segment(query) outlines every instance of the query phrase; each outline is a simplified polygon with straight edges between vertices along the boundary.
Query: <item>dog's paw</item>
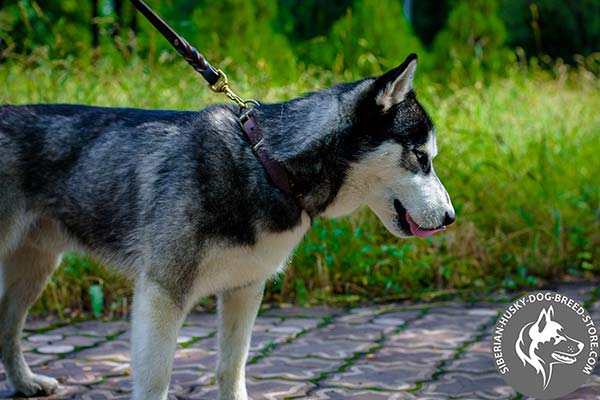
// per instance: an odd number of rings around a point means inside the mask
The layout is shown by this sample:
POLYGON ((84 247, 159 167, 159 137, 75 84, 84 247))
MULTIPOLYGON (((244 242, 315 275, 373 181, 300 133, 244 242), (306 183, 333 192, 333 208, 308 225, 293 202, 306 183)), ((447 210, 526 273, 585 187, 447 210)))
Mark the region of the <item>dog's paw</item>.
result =
POLYGON ((53 378, 41 375, 36 374, 32 374, 29 378, 20 382, 14 382, 14 388, 16 393, 24 395, 28 397, 37 395, 46 396, 51 394, 55 392, 58 388, 59 384, 57 380, 53 378))

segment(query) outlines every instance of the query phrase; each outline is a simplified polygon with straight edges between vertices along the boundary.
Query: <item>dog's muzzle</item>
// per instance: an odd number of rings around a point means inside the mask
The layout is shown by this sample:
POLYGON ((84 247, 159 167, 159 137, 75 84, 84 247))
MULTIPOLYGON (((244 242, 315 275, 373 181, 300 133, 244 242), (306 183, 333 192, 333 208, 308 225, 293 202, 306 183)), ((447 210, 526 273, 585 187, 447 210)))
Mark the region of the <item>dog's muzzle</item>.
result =
POLYGON ((425 238, 442 231, 446 231, 446 226, 454 222, 455 218, 446 213, 444 220, 444 225, 435 228, 429 229, 421 227, 415 222, 406 209, 398 199, 394 199, 394 207, 398 215, 397 216, 400 227, 407 234, 411 234, 414 236, 421 238, 425 238))

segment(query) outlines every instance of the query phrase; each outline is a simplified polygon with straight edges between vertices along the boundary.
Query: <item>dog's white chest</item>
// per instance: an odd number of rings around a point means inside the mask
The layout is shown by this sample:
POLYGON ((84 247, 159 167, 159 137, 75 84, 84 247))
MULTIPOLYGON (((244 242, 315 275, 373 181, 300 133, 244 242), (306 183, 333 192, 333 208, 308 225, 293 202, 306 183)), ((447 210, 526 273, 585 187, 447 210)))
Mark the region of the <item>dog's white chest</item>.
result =
POLYGON ((194 292, 196 297, 202 297, 230 289, 240 287, 253 282, 264 281, 283 268, 293 250, 298 244, 310 227, 310 217, 303 211, 300 224, 291 230, 278 233, 264 233, 258 237, 257 242, 252 246, 238 246, 234 247, 217 244, 211 247, 202 260, 196 280, 194 292))

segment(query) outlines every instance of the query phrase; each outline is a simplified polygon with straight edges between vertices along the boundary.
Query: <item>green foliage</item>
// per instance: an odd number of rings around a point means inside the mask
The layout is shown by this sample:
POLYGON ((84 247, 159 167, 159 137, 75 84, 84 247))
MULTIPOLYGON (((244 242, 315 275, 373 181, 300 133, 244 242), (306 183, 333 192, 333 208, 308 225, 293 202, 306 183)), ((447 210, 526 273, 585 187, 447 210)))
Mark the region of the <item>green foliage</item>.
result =
POLYGON ((580 54, 586 56, 597 50, 600 43, 600 2, 593 0, 583 0, 575 1, 553 0, 536 1, 526 0, 501 0, 500 14, 508 29, 508 44, 513 47, 521 47, 531 56, 549 55, 553 58, 561 57, 568 62, 573 62, 573 54, 580 54))
POLYGON ((130 284, 120 276, 109 271, 90 258, 72 253, 68 253, 63 256, 61 268, 54 274, 44 293, 33 308, 33 312, 43 312, 54 311, 62 318, 77 318, 83 311, 88 311, 97 317, 105 316, 110 317, 127 315, 130 295, 130 284))
POLYGON ((198 27, 197 43, 211 55, 211 59, 221 60, 219 64, 231 71, 238 68, 251 69, 264 77, 280 82, 286 82, 296 79, 295 57, 285 36, 275 31, 277 12, 277 2, 273 0, 265 0, 258 2, 251 2, 243 0, 224 0, 217 2, 207 1, 200 4, 195 10, 192 16, 192 20, 198 27))
POLYGON ((408 54, 412 51, 423 55, 424 51, 421 44, 408 25, 402 10, 401 3, 395 0, 355 0, 344 16, 334 23, 326 39, 313 41, 310 45, 312 50, 307 55, 308 60, 314 64, 328 68, 332 68, 335 73, 344 73, 348 76, 355 74, 363 76, 369 76, 380 73, 386 68, 390 68, 396 65, 408 54))
POLYGON ((460 81, 467 79, 474 81, 481 80, 485 72, 499 73, 513 60, 511 51, 504 47, 506 36, 506 30, 501 18, 497 15, 498 5, 497 0, 458 0, 455 6, 450 13, 445 29, 437 35, 433 47, 435 68, 439 71, 452 71, 453 74, 451 78, 460 81))
POLYGON ((32 52, 39 46, 44 46, 53 51, 52 55, 57 57, 74 51, 83 46, 89 46, 89 33, 86 28, 85 16, 90 15, 90 7, 88 2, 81 3, 75 0, 52 0, 41 2, 34 0, 8 0, 3 2, 0 11, 0 49, 9 54, 7 50, 12 53, 32 52))
POLYGON ((283 1, 279 1, 279 11, 278 24, 281 31, 285 33, 288 38, 295 42, 300 42, 312 39, 321 36, 325 36, 334 22, 344 15, 346 11, 352 4, 352 0, 342 0, 325 2, 321 0, 287 0, 283 1))
POLYGON ((412 24, 415 32, 425 45, 429 47, 432 45, 434 39, 438 32, 444 28, 450 10, 451 0, 413 0, 412 24))

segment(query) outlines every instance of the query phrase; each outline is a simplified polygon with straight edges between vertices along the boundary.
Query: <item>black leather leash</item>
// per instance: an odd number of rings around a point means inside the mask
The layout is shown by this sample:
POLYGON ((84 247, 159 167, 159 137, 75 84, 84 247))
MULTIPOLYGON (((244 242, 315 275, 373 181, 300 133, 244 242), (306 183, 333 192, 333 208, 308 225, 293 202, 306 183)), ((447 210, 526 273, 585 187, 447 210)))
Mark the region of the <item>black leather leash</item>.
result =
POLYGON ((209 85, 215 85, 221 77, 218 70, 213 67, 205 58, 201 53, 200 53, 183 38, 179 35, 147 5, 142 0, 129 0, 169 42, 184 58, 194 69, 202 75, 209 85))
POLYGON ((259 103, 254 100, 244 100, 232 91, 229 86, 227 77, 223 71, 216 69, 206 60, 204 56, 179 35, 142 0, 129 0, 186 60, 206 80, 213 91, 225 94, 240 107, 240 125, 254 153, 261 162, 274 185, 285 193, 291 196, 298 208, 302 210, 302 195, 294 184, 282 163, 272 158, 264 147, 262 132, 252 116, 254 108, 259 103))

